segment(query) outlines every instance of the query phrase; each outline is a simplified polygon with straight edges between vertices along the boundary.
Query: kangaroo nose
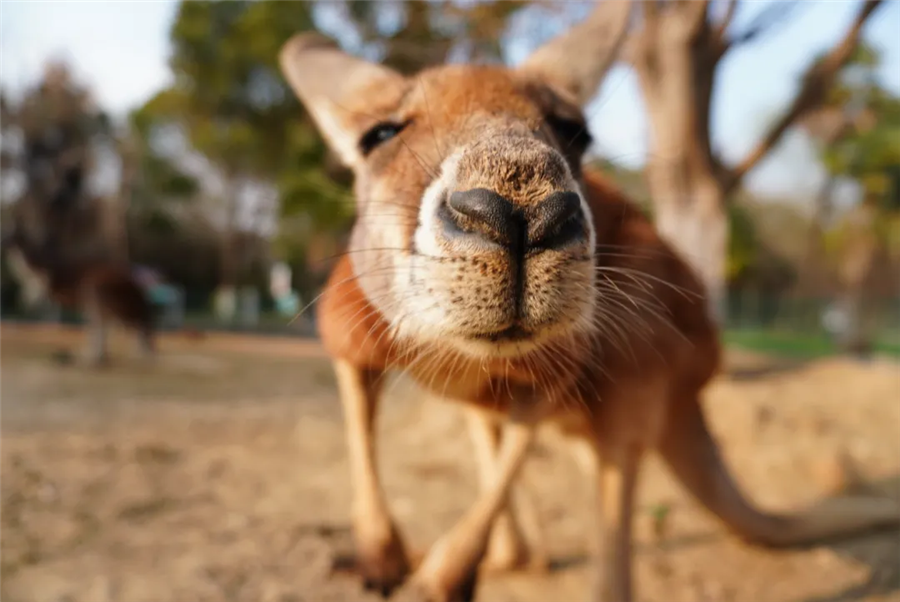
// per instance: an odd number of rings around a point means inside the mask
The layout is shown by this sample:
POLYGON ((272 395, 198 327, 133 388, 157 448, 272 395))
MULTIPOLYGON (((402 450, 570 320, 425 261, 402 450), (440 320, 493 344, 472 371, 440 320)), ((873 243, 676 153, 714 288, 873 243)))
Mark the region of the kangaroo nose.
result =
POLYGON ((439 211, 439 217, 444 224, 446 233, 451 236, 470 235, 507 248, 517 253, 558 248, 585 238, 585 216, 581 209, 580 197, 574 192, 556 192, 534 206, 517 208, 512 202, 495 192, 487 189, 477 188, 450 194, 446 204, 439 211))
POLYGON ((447 202, 448 212, 441 216, 450 228, 451 232, 454 228, 464 233, 477 235, 491 242, 506 246, 514 245, 520 228, 516 218, 513 204, 507 199, 493 191, 481 188, 471 190, 454 192, 449 197, 447 202))
POLYGON ((581 207, 581 200, 578 193, 568 191, 553 193, 533 208, 528 220, 527 241, 528 250, 549 249, 559 248, 569 244, 585 240, 586 236, 586 217, 581 207))

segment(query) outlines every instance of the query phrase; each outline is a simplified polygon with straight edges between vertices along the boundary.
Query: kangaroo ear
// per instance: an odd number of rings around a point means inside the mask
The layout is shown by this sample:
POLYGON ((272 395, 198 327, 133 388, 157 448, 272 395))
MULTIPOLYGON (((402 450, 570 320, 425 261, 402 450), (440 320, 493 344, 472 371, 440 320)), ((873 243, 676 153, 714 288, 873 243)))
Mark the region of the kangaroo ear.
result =
POLYGON ((341 50, 335 42, 317 33, 297 34, 283 46, 279 58, 281 70, 293 91, 309 112, 325 140, 336 152, 345 166, 354 167, 362 161, 358 143, 363 134, 388 114, 397 104, 405 88, 406 80, 402 75, 386 67, 357 58, 341 50))
POLYGON ((582 107, 594 96, 608 71, 614 64, 631 22, 632 4, 631 0, 601 0, 588 17, 571 29, 552 39, 533 52, 519 68, 523 72, 536 77, 569 96, 582 107))

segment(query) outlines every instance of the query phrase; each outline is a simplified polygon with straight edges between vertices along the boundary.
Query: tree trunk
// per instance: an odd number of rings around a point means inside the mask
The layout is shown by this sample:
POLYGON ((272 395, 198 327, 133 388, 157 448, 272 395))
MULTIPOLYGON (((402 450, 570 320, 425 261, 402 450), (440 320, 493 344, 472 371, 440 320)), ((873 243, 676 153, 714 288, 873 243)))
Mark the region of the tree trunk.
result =
POLYGON ((129 148, 121 153, 122 158, 120 182, 118 194, 114 195, 107 210, 109 234, 111 239, 112 252, 119 260, 125 263, 129 262, 129 252, 127 220, 129 207, 131 200, 137 166, 135 157, 129 148))
POLYGON ((710 317, 721 324, 726 318, 726 263, 729 232, 725 201, 726 191, 718 172, 720 167, 713 154, 710 143, 709 118, 712 92, 718 55, 712 51, 712 31, 703 25, 698 29, 686 27, 669 18, 644 33, 636 50, 635 65, 649 118, 651 134, 646 172, 659 232, 684 258, 703 282, 707 291, 710 317))
POLYGON ((822 286, 830 280, 830 276, 823 268, 822 258, 826 253, 825 236, 833 210, 833 195, 838 179, 828 173, 815 198, 809 226, 806 234, 805 269, 800 270, 799 277, 800 288, 808 292, 820 290, 822 286))
POLYGON ((786 111, 768 130, 753 150, 737 165, 726 167, 712 150, 709 124, 712 94, 718 64, 729 49, 753 39, 770 24, 778 13, 764 12, 741 33, 733 34, 729 28, 737 3, 730 2, 721 20, 712 24, 709 13, 710 0, 695 0, 691 2, 642 2, 640 27, 632 34, 625 51, 636 70, 649 118, 651 135, 647 173, 660 231, 683 255, 706 285, 710 303, 710 315, 721 323, 725 319, 727 249, 728 241, 727 199, 740 185, 743 178, 777 143, 790 126, 820 104, 839 70, 850 59, 865 22, 882 1, 866 0, 845 36, 821 59, 813 63, 805 74, 798 92, 786 111))
POLYGON ((239 201, 238 197, 239 191, 238 181, 236 177, 227 177, 227 187, 225 193, 225 217, 220 239, 220 284, 223 288, 227 287, 234 288, 238 283, 239 262, 237 257, 236 236, 239 201))
POLYGON ((827 174, 826 179, 816 196, 814 203, 813 214, 810 225, 808 245, 809 254, 810 258, 819 255, 823 252, 823 236, 827 229, 833 210, 833 196, 837 183, 837 178, 831 174, 827 174))
POLYGON ((874 232, 876 213, 876 209, 870 199, 865 199, 849 216, 850 220, 847 247, 844 251, 840 267, 840 276, 843 290, 841 304, 845 313, 847 328, 842 334, 840 343, 844 351, 853 354, 863 355, 867 352, 870 342, 864 318, 865 292, 879 248, 878 239, 874 232))
POLYGON ((225 205, 225 212, 224 221, 220 235, 220 262, 219 280, 215 300, 215 312, 220 320, 227 322, 233 322, 237 314, 237 290, 239 266, 237 254, 236 235, 239 199, 238 198, 238 178, 230 175, 226 178, 225 205))
POLYGON ((237 282, 237 260, 235 250, 236 245, 235 242, 236 237, 232 226, 226 226, 220 236, 220 274, 219 285, 225 287, 234 287, 237 282))
POLYGON ((647 170, 651 194, 654 200, 656 223, 658 231, 680 254, 694 270, 707 290, 709 315, 718 323, 723 323, 727 316, 727 301, 726 268, 729 225, 721 192, 715 184, 701 185, 677 172, 677 168, 650 162, 647 170))

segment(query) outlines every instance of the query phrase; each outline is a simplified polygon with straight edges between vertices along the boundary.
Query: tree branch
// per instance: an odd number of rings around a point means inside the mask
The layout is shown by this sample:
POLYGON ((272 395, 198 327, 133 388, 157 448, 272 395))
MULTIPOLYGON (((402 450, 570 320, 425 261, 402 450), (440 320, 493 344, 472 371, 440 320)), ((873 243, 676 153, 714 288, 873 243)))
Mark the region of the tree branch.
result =
POLYGON ((820 105, 840 69, 847 63, 859 41, 863 27, 870 16, 884 0, 867 0, 845 35, 821 60, 815 61, 806 71, 799 90, 786 112, 775 122, 752 151, 737 165, 724 173, 722 183, 726 195, 739 186, 744 176, 760 162, 781 139, 784 134, 795 122, 809 111, 820 105))
MULTIPOLYGON (((800 3, 795 0, 791 2, 774 2, 762 10, 743 31, 736 34, 732 38, 727 37, 724 26, 720 29, 723 42, 723 53, 729 48, 755 40, 762 34, 771 30, 773 26, 785 21, 790 12, 797 8, 800 3)), ((733 16, 735 1, 728 7, 733 16)))
POLYGON ((656 0, 648 0, 644 2, 641 2, 642 12, 644 20, 644 28, 654 36, 658 30, 660 17, 660 7, 656 0))
POLYGON ((640 16, 640 27, 633 27, 623 42, 619 57, 622 61, 636 66, 641 63, 645 63, 650 60, 653 44, 658 37, 661 17, 659 4, 658 0, 644 0, 638 3, 641 9, 636 13, 640 16))
POLYGON ((678 10, 676 17, 681 28, 690 35, 695 35, 706 22, 707 12, 710 0, 681 0, 674 3, 670 10, 678 10))
POLYGON ((731 23, 736 12, 738 1, 736 0, 728 0, 724 15, 716 27, 716 34, 719 40, 725 42, 727 30, 731 23))

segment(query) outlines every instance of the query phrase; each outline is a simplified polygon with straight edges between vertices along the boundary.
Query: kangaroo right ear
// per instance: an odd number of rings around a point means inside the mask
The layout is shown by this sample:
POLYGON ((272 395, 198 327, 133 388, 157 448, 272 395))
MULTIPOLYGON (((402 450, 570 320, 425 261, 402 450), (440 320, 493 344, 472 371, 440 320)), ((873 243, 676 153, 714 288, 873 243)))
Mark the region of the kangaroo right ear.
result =
MULTIPOLYGON (((606 74, 617 58, 619 51, 625 40, 631 21, 633 6, 631 0, 601 0, 586 19, 569 30, 550 40, 533 52, 519 68, 523 72, 538 77, 558 90, 565 93, 580 106, 584 107, 597 92, 606 74)), ((643 0, 647 2, 656 2, 656 0, 643 0)))
POLYGON ((405 89, 406 80, 402 75, 386 67, 357 58, 341 50, 335 42, 317 33, 309 32, 296 35, 283 46, 279 56, 280 68, 291 88, 310 114, 325 139, 348 167, 355 167, 363 160, 358 141, 369 129, 386 116, 399 100, 405 89))

